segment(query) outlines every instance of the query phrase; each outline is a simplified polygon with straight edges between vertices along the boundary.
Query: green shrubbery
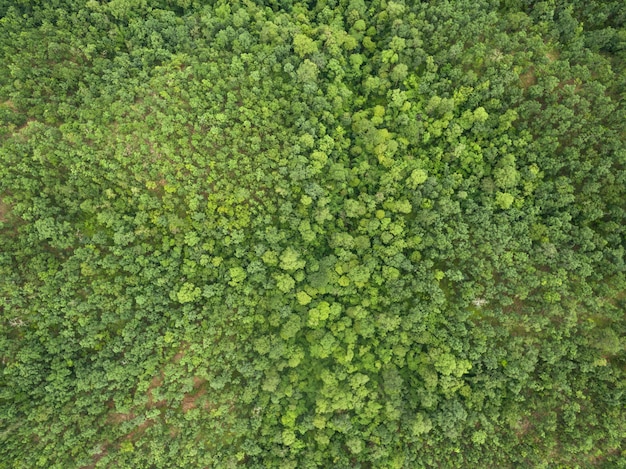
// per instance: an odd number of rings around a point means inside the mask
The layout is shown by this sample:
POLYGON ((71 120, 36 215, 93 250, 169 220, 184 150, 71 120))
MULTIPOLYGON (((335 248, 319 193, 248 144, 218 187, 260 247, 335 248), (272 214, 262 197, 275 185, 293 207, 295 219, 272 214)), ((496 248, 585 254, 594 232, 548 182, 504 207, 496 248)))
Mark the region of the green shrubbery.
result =
POLYGON ((17 468, 128 467, 416 468, 421 467, 623 467, 626 434, 624 404, 626 132, 626 34, 623 2, 489 2, 322 1, 305 3, 173 0, 78 2, 0 2, 0 144, 0 465, 17 468))

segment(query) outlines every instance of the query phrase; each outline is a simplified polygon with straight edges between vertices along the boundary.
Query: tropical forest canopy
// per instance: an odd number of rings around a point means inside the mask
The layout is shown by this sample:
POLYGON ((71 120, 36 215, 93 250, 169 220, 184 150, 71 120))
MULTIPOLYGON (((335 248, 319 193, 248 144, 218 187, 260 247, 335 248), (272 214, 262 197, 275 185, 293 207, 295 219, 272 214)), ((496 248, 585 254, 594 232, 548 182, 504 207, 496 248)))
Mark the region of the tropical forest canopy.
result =
POLYGON ((15 468, 548 468, 625 467, 626 453, 626 289, 624 255, 626 227, 626 6, 623 1, 508 0, 406 1, 401 0, 239 1, 160 0, 0 0, 0 466, 15 468))

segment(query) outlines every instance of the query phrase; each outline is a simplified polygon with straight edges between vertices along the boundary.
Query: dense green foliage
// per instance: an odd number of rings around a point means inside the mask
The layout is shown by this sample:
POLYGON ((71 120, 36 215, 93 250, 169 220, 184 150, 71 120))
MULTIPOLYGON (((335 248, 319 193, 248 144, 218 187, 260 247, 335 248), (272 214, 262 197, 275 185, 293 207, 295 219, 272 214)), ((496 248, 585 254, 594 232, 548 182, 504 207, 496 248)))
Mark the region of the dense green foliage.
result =
POLYGON ((626 181, 626 7, 623 2, 480 0, 414 2, 399 0, 242 1, 148 0, 0 0, 0 466, 15 468, 172 468, 176 467, 389 468, 626 467, 625 293, 626 181))

